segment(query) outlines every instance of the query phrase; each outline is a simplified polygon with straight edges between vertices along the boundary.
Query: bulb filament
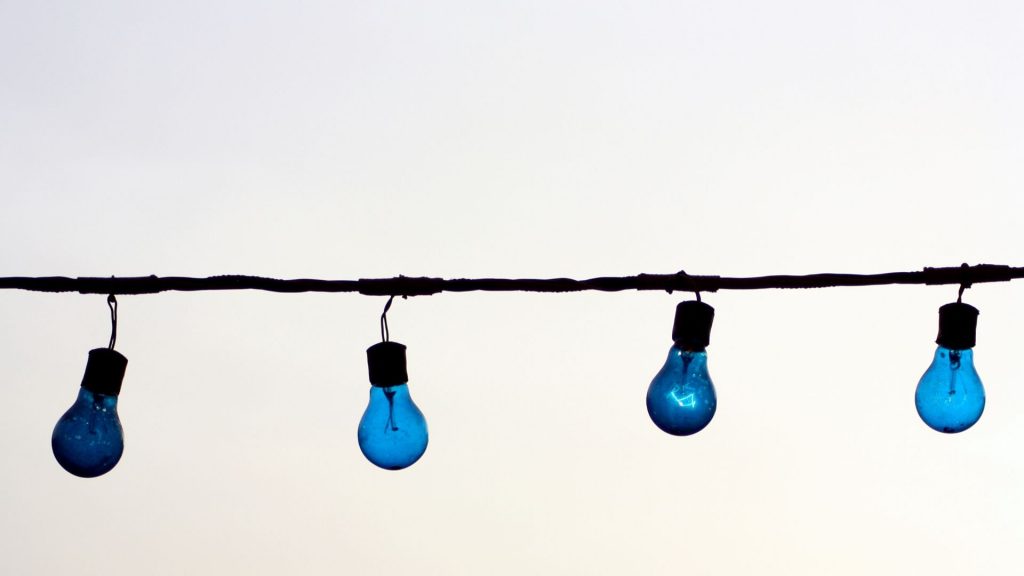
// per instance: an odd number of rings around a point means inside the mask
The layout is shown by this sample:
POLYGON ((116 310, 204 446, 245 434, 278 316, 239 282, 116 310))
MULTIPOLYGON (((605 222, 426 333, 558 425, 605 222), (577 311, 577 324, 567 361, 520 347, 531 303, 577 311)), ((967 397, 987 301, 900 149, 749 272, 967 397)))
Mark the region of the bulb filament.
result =
MULTIPOLYGON (((695 394, 691 392, 687 394, 680 395, 684 390, 682 386, 677 385, 669 393, 670 397, 681 407, 686 408, 692 408, 696 406, 695 398, 695 394)), ((688 353, 681 354, 682 370, 685 379, 688 371, 689 365, 693 359, 688 353)))
POLYGON ((691 392, 680 397, 678 393, 682 390, 682 387, 676 385, 670 393, 671 398, 681 407, 690 408, 694 407, 696 405, 695 398, 695 394, 691 392))
POLYGON ((961 355, 958 350, 950 350, 950 367, 952 372, 950 380, 950 384, 949 395, 952 396, 956 394, 956 389, 957 371, 959 370, 961 363, 960 361, 961 355))
POLYGON ((394 399, 395 391, 386 386, 383 391, 388 402, 388 417, 385 426, 393 431, 398 431, 399 429, 394 420, 394 399))

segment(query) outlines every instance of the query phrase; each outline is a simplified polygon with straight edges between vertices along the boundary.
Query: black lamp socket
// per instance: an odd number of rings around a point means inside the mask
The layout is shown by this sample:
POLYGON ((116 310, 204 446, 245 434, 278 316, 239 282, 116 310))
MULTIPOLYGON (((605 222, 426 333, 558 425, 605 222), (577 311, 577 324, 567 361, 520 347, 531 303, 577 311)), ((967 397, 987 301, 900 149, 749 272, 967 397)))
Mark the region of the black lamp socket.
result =
POLYGON ((944 305, 939 309, 939 331, 935 342, 941 346, 949 349, 960 350, 973 348, 976 343, 976 329, 979 310, 970 305, 958 302, 944 305))
POLYGON ((703 351, 710 342, 710 333, 714 317, 714 308, 707 304, 697 301, 685 301, 677 304, 672 334, 675 345, 685 351, 703 351))
POLYGON ((115 350, 107 348, 98 348, 90 351, 86 368, 81 387, 97 394, 112 396, 119 396, 127 364, 127 358, 115 350))
POLYGON ((375 386, 386 387, 407 383, 408 379, 406 359, 406 346, 397 342, 385 341, 374 345, 367 349, 367 355, 370 383, 375 386))

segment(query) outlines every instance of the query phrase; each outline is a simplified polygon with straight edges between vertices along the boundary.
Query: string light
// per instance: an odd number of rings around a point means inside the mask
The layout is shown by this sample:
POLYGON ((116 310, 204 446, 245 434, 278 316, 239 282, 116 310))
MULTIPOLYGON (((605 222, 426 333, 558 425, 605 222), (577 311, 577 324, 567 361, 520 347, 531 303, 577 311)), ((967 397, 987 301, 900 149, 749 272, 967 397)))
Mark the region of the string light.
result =
POLYGON ((110 307, 112 329, 108 347, 91 350, 76 402, 64 413, 55 426, 51 440, 53 454, 60 465, 71 474, 81 477, 90 478, 102 475, 110 471, 120 460, 124 447, 123 432, 117 411, 117 403, 128 359, 114 350, 117 333, 117 302, 114 295, 110 295, 107 300, 110 307))
POLYGON ((652 420, 661 430, 676 436, 686 436, 697 433, 708 425, 716 412, 717 400, 715 389, 708 371, 706 347, 709 343, 714 310, 711 306, 698 300, 681 302, 677 307, 672 333, 674 343, 663 366, 652 381, 647 391, 646 402, 648 413, 652 420))
POLYGON ((976 329, 979 310, 962 302, 962 294, 969 284, 963 284, 956 302, 944 305, 939 310, 939 331, 936 340, 938 346, 931 364, 920 380, 915 392, 915 404, 919 415, 930 428, 944 433, 959 433, 971 427, 980 419, 985 407, 985 390, 973 364, 973 348, 976 342, 976 329))
POLYGON ((689 275, 685 273, 576 279, 455 279, 398 277, 378 279, 342 280, 300 279, 287 280, 249 276, 181 277, 1 277, 0 288, 47 292, 107 293, 111 316, 111 336, 108 347, 91 350, 77 400, 56 424, 52 438, 53 453, 61 467, 79 477, 96 477, 115 467, 123 452, 123 433, 117 412, 117 403, 128 359, 114 350, 117 334, 117 294, 149 294, 167 291, 257 290, 287 293, 310 292, 357 292, 363 295, 390 295, 381 317, 382 341, 367 350, 371 398, 358 426, 359 447, 370 462, 384 469, 395 470, 406 468, 421 458, 428 444, 427 422, 409 394, 405 345, 391 341, 386 316, 395 297, 423 296, 445 292, 491 291, 548 292, 654 290, 694 292, 697 300, 678 303, 668 359, 648 388, 647 409, 656 426, 671 435, 688 436, 708 426, 718 408, 715 388, 708 373, 706 352, 715 309, 700 300, 701 291, 808 288, 902 284, 923 285, 960 284, 960 298, 940 308, 938 346, 932 363, 919 382, 914 396, 918 413, 928 426, 943 433, 959 433, 976 424, 985 407, 985 391, 973 365, 978 309, 962 302, 963 291, 975 283, 1000 282, 1024 278, 1024 268, 988 264, 964 266, 926 269, 919 271, 862 275, 844 274, 779 275, 741 278, 689 275))
POLYGON ((428 442, 428 432, 425 418, 409 394, 406 360, 406 347, 399 343, 390 341, 387 314, 393 302, 393 296, 388 300, 381 317, 381 342, 370 347, 367 351, 369 374, 371 386, 369 403, 358 425, 358 441, 361 451, 368 460, 379 467, 389 470, 401 470, 413 464, 425 453, 428 442))

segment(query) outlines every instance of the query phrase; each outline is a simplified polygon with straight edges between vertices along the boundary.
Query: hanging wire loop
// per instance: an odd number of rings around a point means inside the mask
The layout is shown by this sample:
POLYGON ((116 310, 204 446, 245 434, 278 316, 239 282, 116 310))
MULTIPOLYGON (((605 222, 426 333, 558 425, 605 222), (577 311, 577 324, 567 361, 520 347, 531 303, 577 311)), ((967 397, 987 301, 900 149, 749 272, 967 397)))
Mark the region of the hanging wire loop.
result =
POLYGON ((392 305, 395 296, 391 294, 384 308, 380 318, 381 336, 383 342, 388 342, 390 336, 387 318, 387 314, 392 305))
MULTIPOLYGON (((679 270, 676 274, 676 276, 684 280, 685 284, 685 289, 688 291, 692 291, 695 295, 697 302, 702 302, 701 297, 700 290, 695 279, 684 270, 679 270)), ((671 294, 673 290, 669 289, 667 293, 671 294)))
POLYGON ((970 277, 971 266, 965 262, 961 266, 964 276, 961 282, 960 287, 958 292, 957 303, 962 303, 962 297, 966 289, 972 288, 972 283, 970 277))
POLYGON ((109 349, 114 350, 117 336, 118 307, 118 303, 114 294, 110 294, 107 299, 108 306, 110 310, 111 320, 111 334, 108 346, 109 349))

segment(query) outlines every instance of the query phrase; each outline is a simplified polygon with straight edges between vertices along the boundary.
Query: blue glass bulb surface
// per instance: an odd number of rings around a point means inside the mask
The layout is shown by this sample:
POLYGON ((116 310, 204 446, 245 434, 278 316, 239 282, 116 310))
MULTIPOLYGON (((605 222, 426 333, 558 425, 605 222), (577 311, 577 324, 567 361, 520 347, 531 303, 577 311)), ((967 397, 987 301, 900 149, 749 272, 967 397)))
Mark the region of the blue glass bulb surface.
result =
POLYGON ((59 464, 70 473, 80 477, 89 478, 99 476, 109 471, 117 464, 123 453, 123 432, 117 412, 117 396, 94 393, 81 387, 77 400, 57 422, 52 435, 52 450, 59 464))
POLYGON ((650 384, 647 394, 646 402, 649 415, 655 424, 662 430, 672 435, 685 436, 698 432, 708 425, 715 414, 717 402, 715 390, 707 369, 707 355, 705 351, 694 352, 683 350, 674 345, 670 351, 666 362, 650 384))
POLYGON ((358 440, 361 451, 368 460, 379 467, 390 470, 397 470, 405 468, 416 462, 425 452, 428 442, 427 425, 424 416, 412 400, 406 383, 387 387, 371 386, 369 403, 361 419, 358 429, 358 440))
POLYGON ((973 365, 973 349, 953 350, 938 346, 933 361, 918 383, 915 395, 915 401, 918 414, 927 425, 937 431, 947 433, 957 433, 968 429, 980 419, 985 405, 985 394, 983 385, 973 365))

